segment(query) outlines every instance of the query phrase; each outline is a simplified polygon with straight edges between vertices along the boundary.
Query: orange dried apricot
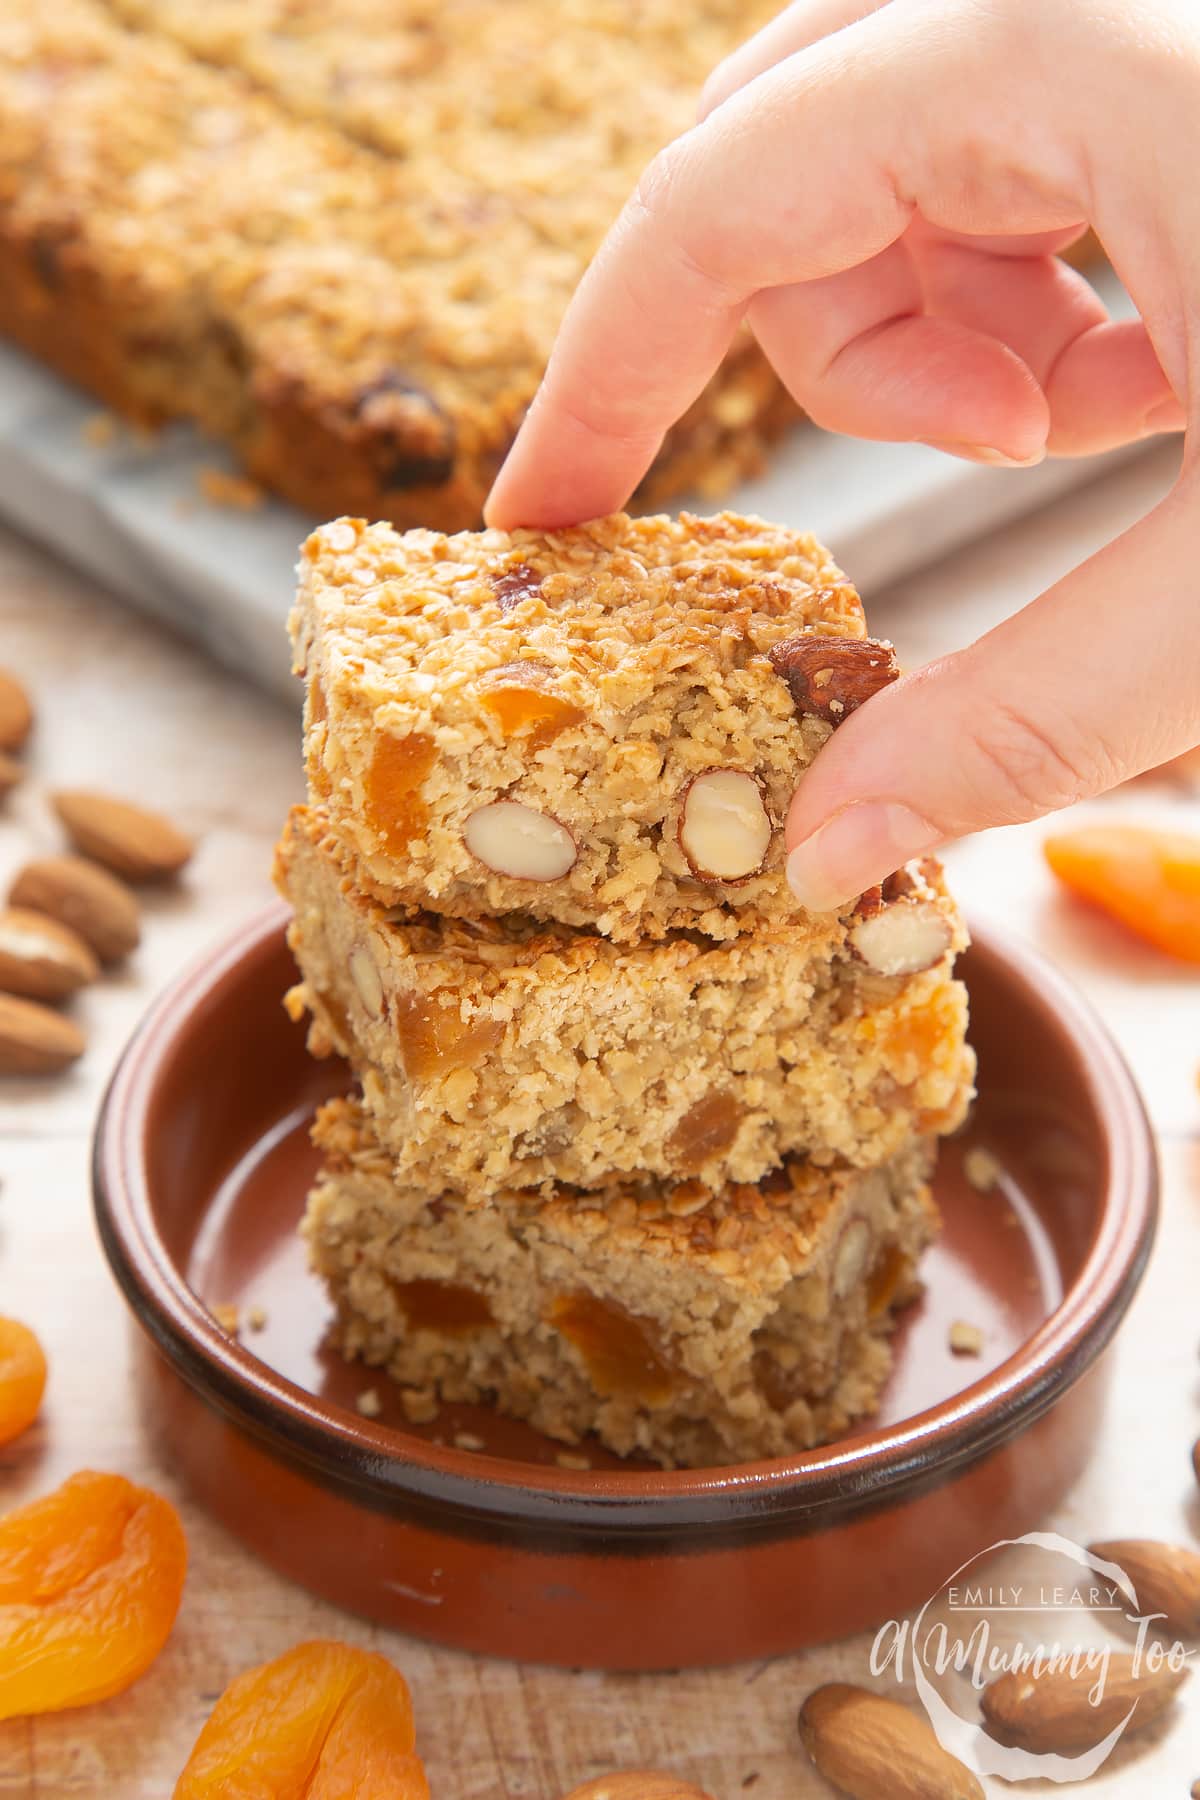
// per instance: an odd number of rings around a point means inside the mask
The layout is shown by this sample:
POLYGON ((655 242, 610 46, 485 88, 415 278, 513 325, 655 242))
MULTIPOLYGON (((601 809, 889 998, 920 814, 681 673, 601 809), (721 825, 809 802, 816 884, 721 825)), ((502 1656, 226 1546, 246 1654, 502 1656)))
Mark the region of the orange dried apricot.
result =
POLYGON ((1043 849, 1051 870, 1073 893, 1102 909, 1144 940, 1173 957, 1200 964, 1200 837, 1130 825, 1088 826, 1047 838, 1043 849))
POLYGON ((46 1360, 38 1339, 30 1329, 16 1320, 0 1317, 0 1444, 7 1444, 27 1429, 37 1416, 44 1392, 47 1374, 46 1360))
POLYGON ((494 1316, 486 1295, 465 1284, 452 1283, 430 1278, 418 1278, 409 1281, 391 1283, 392 1291, 412 1330, 427 1329, 449 1333, 465 1332, 494 1322, 494 1316))
POLYGON ((726 1152, 733 1143, 744 1115, 743 1107, 728 1090, 719 1089, 698 1100, 677 1123, 666 1142, 667 1153, 679 1169, 695 1174, 711 1159, 726 1152))
POLYGON ((0 1518, 0 1719, 87 1705, 123 1691, 145 1672, 167 1641, 179 1607, 186 1572, 187 1544, 177 1512, 165 1499, 118 1476, 84 1470, 49 1495, 0 1518))
POLYGON ((595 1390, 604 1397, 631 1397, 645 1404, 663 1404, 675 1390, 677 1378, 653 1340, 649 1327, 614 1303, 586 1293, 559 1295, 549 1309, 548 1320, 580 1352, 595 1390))
POLYGON ((472 1067, 500 1042, 504 1034, 504 1022, 480 1016, 464 1022, 454 995, 435 993, 427 996, 412 992, 397 995, 394 1002, 395 1027, 406 1076, 412 1082, 439 1078, 458 1070, 472 1067))
POLYGON ((403 1677, 385 1657, 331 1640, 302 1643, 273 1661, 248 1670, 229 1685, 204 1726, 174 1790, 174 1800, 404 1800, 428 1800, 428 1784, 417 1752, 410 1695, 403 1677))
POLYGON ((424 733, 412 733, 402 738, 385 734, 378 737, 366 784, 366 808, 368 816, 391 854, 404 854, 410 842, 423 835, 429 812, 419 790, 436 762, 436 748, 432 739, 424 733))
POLYGON ((481 695, 481 705, 493 714, 505 739, 527 731, 530 749, 543 748, 567 726, 582 721, 583 710, 545 684, 548 672, 540 665, 527 662, 506 665, 488 672, 487 685, 481 695))

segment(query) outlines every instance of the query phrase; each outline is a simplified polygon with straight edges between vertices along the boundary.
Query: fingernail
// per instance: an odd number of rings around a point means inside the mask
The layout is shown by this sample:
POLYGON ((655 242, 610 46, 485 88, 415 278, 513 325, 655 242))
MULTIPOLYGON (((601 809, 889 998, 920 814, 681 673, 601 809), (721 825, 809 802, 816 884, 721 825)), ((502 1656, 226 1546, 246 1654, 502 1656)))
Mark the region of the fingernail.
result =
POLYGON ((944 836, 931 823, 903 804, 892 802, 863 802, 847 806, 793 849, 788 858, 786 872, 790 888, 801 905, 811 912, 829 912, 854 898, 911 859, 932 850, 944 836))
POLYGON ((1040 447, 1037 452, 1026 458, 1014 457, 994 447, 950 440, 923 440, 931 447, 961 458, 968 458, 993 466, 1011 468, 1024 468, 1036 466, 1045 459, 1046 451, 1044 447, 1040 447))

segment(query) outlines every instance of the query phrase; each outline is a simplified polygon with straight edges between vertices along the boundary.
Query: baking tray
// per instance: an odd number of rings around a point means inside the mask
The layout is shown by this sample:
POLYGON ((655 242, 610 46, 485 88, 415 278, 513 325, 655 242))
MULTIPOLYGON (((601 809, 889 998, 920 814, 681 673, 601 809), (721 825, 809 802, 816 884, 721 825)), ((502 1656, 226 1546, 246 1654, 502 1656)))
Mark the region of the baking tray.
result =
MULTIPOLYGON (((226 452, 188 427, 173 427, 151 438, 105 421, 95 400, 65 383, 22 353, 0 343, 0 517, 40 540, 116 594, 200 642, 214 657, 275 693, 298 700, 289 672, 284 622, 291 599, 298 546, 315 520, 272 498, 247 511, 205 496, 206 477, 235 469, 226 452)), ((726 502, 737 509, 817 531, 866 594, 1099 475, 1144 448, 1140 445, 1091 459, 1052 461, 1030 470, 1000 470, 966 463, 923 446, 863 442, 800 425, 782 444, 763 477, 739 485, 726 502)), ((1109 271, 1093 279, 1115 316, 1130 315, 1132 305, 1109 271)), ((708 512, 712 505, 696 498, 695 509, 708 512)))

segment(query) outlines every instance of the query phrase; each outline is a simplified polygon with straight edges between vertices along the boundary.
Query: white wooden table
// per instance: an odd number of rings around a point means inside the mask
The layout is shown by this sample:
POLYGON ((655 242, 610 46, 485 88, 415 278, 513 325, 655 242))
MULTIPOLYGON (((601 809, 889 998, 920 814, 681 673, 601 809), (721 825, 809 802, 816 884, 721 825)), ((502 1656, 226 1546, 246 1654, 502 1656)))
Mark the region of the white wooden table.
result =
MULTIPOLYGON (((179 1500, 191 1543, 191 1570, 181 1616, 161 1660, 131 1692, 96 1709, 0 1726, 0 1796, 164 1800, 212 1703, 234 1673, 311 1635, 332 1635, 381 1648, 403 1668, 414 1690, 420 1739, 437 1800, 553 1800, 577 1781, 615 1766, 672 1766, 723 1799, 802 1800, 828 1792, 798 1748, 797 1703, 818 1682, 866 1675, 866 1638, 755 1667, 667 1676, 613 1677, 524 1669, 433 1649, 354 1620, 275 1577, 189 1503, 136 1420, 127 1376, 131 1326, 94 1239, 87 1172, 89 1132, 99 1096, 117 1053, 153 993, 184 963, 267 897, 269 852, 288 803, 301 792, 296 719, 13 536, 0 536, 0 660, 27 679, 40 709, 32 778, 0 814, 0 883, 29 855, 58 843, 40 793, 50 784, 99 784, 161 806, 198 834, 202 846, 181 892, 149 901, 145 945, 126 974, 89 992, 79 1009, 91 1046, 77 1072, 60 1082, 8 1084, 0 1091, 0 1311, 24 1317, 42 1335, 52 1370, 44 1416, 32 1433, 0 1453, 0 1505, 42 1494, 80 1466, 121 1471, 179 1500)), ((1150 1535, 1187 1542, 1200 1536, 1200 1503, 1188 1457, 1200 1429, 1200 1091, 1200 982, 1058 896, 1039 856, 1040 825, 981 838, 954 851, 952 875, 967 907, 1032 937, 1083 986, 1109 1022, 1141 1082, 1160 1138, 1165 1182, 1164 1223, 1150 1273, 1120 1340, 1113 1400, 1089 1470, 1052 1523, 1072 1539, 1150 1535)), ((1165 450, 882 595, 870 596, 874 626, 894 636, 910 665, 972 637, 1145 509, 1170 481, 1174 457, 1165 450)), ((1100 1775, 1088 1793, 1182 1797, 1200 1772, 1200 1683, 1169 1733, 1100 1775)), ((1200 829, 1200 797, 1142 782, 1101 804, 1103 810, 1200 829)))

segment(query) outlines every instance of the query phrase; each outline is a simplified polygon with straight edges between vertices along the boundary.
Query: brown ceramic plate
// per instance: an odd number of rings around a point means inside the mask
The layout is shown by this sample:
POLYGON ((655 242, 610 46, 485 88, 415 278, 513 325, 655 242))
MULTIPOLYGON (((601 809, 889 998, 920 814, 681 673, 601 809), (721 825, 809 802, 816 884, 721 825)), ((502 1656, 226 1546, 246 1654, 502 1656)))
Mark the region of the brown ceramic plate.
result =
POLYGON ((871 1429, 805 1456, 709 1470, 669 1472, 624 1464, 595 1447, 588 1471, 559 1466, 560 1446, 483 1408, 449 1408, 421 1432, 404 1422, 384 1378, 323 1348, 327 1306, 295 1236, 314 1162, 305 1130, 315 1103, 347 1082, 341 1065, 313 1063, 279 1003, 294 974, 276 906, 178 981, 154 1006, 118 1067, 96 1132, 94 1193, 103 1247, 147 1340, 139 1365, 144 1397, 167 1451, 211 1509, 273 1565, 331 1599, 393 1625, 474 1650, 572 1665, 654 1668, 758 1657, 847 1633, 918 1604, 969 1557, 1036 1524, 1076 1476, 1087 1457, 1105 1387, 1105 1350, 1134 1292, 1149 1251, 1157 1209, 1154 1144, 1132 1080, 1102 1027, 1078 995, 1030 950, 981 930, 965 960, 982 1097, 968 1130, 944 1149, 936 1186, 947 1229, 926 1263, 927 1295, 902 1324, 895 1374, 871 1429), (962 1177, 962 1156, 975 1143, 992 1150, 1006 1170, 1002 1189, 980 1195, 962 1177), (954 1359, 946 1335, 957 1318, 984 1328, 984 1356, 954 1359), (208 1307, 238 1306, 240 1342, 224 1334, 208 1307), (363 1417, 354 1400, 373 1387, 384 1404, 379 1417, 363 1417))

